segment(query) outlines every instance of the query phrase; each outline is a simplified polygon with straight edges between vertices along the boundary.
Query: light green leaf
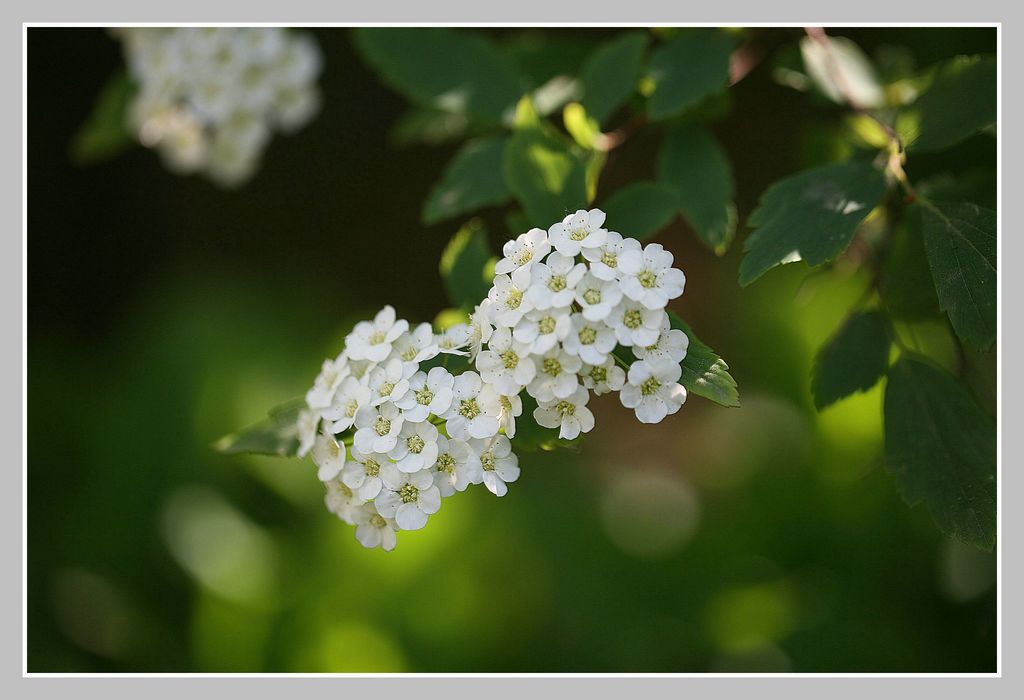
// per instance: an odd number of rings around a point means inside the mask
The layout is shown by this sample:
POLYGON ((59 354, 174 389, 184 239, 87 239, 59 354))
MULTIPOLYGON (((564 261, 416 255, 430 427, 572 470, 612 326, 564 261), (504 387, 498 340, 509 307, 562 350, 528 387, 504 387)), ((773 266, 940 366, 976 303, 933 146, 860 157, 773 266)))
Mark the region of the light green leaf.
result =
POLYGON ((512 197, 502 175, 502 160, 506 138, 502 136, 482 138, 467 142, 456 154, 446 167, 441 179, 432 190, 425 203, 422 217, 424 223, 429 225, 448 218, 469 212, 484 206, 502 203, 512 197))
POLYGON ((588 160, 563 140, 538 128, 525 128, 514 132, 505 145, 503 171, 506 183, 522 206, 531 224, 545 229, 564 218, 568 213, 584 207, 587 203, 587 172, 588 160))
POLYGON ((705 29, 688 29, 680 33, 656 50, 652 56, 646 76, 646 81, 653 86, 648 105, 648 114, 652 119, 659 120, 675 116, 696 105, 710 95, 723 89, 728 85, 730 57, 735 45, 735 39, 722 31, 705 29))
POLYGON ((667 225, 676 216, 676 193, 665 185, 653 182, 637 182, 622 188, 604 202, 602 208, 606 213, 614 229, 639 240, 643 240, 652 236, 667 225))
POLYGON ((73 161, 81 165, 97 163, 117 155, 135 143, 134 135, 130 131, 127 121, 127 109, 136 89, 127 72, 122 67, 107 82, 100 93, 89 117, 76 133, 71 144, 71 156, 73 161))
POLYGON ((934 521, 944 533, 989 551, 993 548, 996 532, 996 441, 995 424, 980 408, 966 386, 943 370, 905 356, 890 369, 884 404, 884 415, 887 467, 893 474, 904 500, 910 505, 925 502, 934 521))
POLYGON ((675 192, 680 210, 703 242, 717 254, 721 255, 727 250, 735 234, 737 215, 733 201, 734 189, 731 167, 725 152, 707 129, 692 125, 679 125, 669 131, 659 151, 657 165, 659 182, 672 187, 675 192))
POLYGON ((729 367, 723 359, 696 337, 689 325, 673 312, 668 311, 671 327, 681 330, 687 334, 689 341, 687 353, 682 362, 682 373, 681 382, 688 392, 705 398, 727 407, 736 407, 740 406, 737 384, 728 371, 729 367))
POLYGON ((500 122, 509 118, 523 88, 510 60, 485 37, 463 29, 400 27, 360 27, 352 30, 355 45, 369 65, 379 73, 387 84, 414 102, 451 112, 467 114, 491 122, 500 122))
POLYGON ((961 56, 943 64, 938 68, 931 85, 898 120, 898 126, 910 151, 920 152, 938 150, 951 146, 995 123, 997 118, 997 66, 994 56, 966 57, 961 56))
POLYGON ((226 454, 250 453, 277 456, 293 456, 297 454, 299 444, 297 423, 299 414, 305 406, 305 400, 298 398, 281 405, 271 410, 267 419, 235 433, 222 437, 214 443, 213 449, 226 454))
POLYGON ((487 294, 490 288, 493 267, 490 263, 493 257, 489 247, 484 227, 479 220, 472 220, 463 226, 451 239, 444 250, 440 260, 439 269, 451 303, 455 306, 467 310, 474 308, 487 294))
POLYGON ((827 97, 838 104, 847 104, 851 97, 854 107, 875 108, 885 105, 885 95, 873 64, 856 43, 844 37, 833 37, 825 36, 823 40, 807 37, 802 38, 800 48, 807 74, 827 97))
POLYGON ((637 32, 627 34, 616 39, 602 44, 590 55, 580 71, 580 78, 583 88, 583 96, 582 103, 586 110, 599 124, 605 122, 608 118, 633 92, 640 76, 641 64, 648 40, 647 34, 637 32))
POLYGON ((589 149, 594 148, 601 134, 598 123, 590 117, 584 107, 578 103, 570 103, 563 109, 563 122, 567 131, 579 146, 589 149))
POLYGON ((820 410, 837 401, 854 393, 869 390, 885 374, 888 364, 890 342, 884 313, 876 311, 852 314, 837 332, 819 351, 815 359, 811 384, 815 406, 820 410))
POLYGON ((739 281, 741 285, 746 286, 777 265, 803 260, 810 266, 816 266, 837 256, 847 248, 858 226, 879 203, 886 190, 885 176, 869 163, 855 161, 812 168, 773 184, 762 196, 759 204, 748 220, 749 225, 757 228, 747 239, 744 246, 746 254, 741 263, 739 281))
POLYGON ((997 262, 996 213, 973 204, 929 202, 925 199, 922 203, 924 240, 929 264, 941 307, 946 311, 957 335, 969 345, 980 350, 987 350, 996 338, 996 268, 997 262))

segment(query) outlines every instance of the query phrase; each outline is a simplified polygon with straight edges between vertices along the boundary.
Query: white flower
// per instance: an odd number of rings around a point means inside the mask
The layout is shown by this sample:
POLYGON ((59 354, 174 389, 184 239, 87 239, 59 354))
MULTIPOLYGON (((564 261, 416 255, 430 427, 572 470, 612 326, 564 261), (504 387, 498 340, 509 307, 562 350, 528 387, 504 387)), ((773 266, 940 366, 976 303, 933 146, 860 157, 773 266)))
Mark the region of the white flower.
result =
POLYGON ((510 274, 522 287, 529 284, 532 264, 544 258, 551 251, 551 246, 548 240, 547 232, 538 228, 534 228, 529 231, 506 243, 503 247, 503 258, 495 264, 495 274, 510 274))
POLYGON ((419 423, 426 420, 430 414, 441 416, 449 409, 453 398, 453 390, 454 378, 444 367, 434 367, 427 374, 421 371, 412 376, 409 381, 409 389, 403 397, 394 403, 402 410, 403 416, 407 422, 419 423))
POLYGON ((499 435, 491 440, 470 440, 470 446, 478 455, 482 472, 482 481, 486 488, 499 497, 504 496, 507 492, 507 484, 516 481, 520 475, 520 468, 518 464, 518 458, 511 450, 510 440, 505 436, 499 435))
POLYGON ((532 309, 532 305, 524 296, 525 290, 514 283, 508 275, 495 275, 493 285, 488 294, 488 298, 491 302, 491 320, 496 326, 514 327, 526 312, 532 309))
POLYGON ((470 354, 465 348, 470 344, 474 330, 467 324, 463 323, 458 323, 445 329, 441 334, 435 336, 435 341, 441 353, 464 356, 470 354))
POLYGON ((467 371, 455 378, 453 386, 453 398, 452 405, 443 417, 447 420, 446 428, 449 435, 455 438, 465 440, 472 438, 486 438, 496 435, 499 429, 498 414, 480 401, 480 395, 484 385, 479 375, 472 371, 467 371))
POLYGON ((371 393, 369 388, 361 383, 355 376, 350 375, 343 380, 337 389, 330 407, 321 412, 325 420, 332 421, 331 432, 337 434, 349 429, 353 424, 358 410, 364 406, 368 405, 371 399, 371 393))
POLYGON ((578 356, 569 354, 561 348, 556 347, 543 355, 533 357, 537 367, 537 375, 527 388, 528 393, 539 401, 547 401, 559 398, 566 398, 572 395, 579 383, 577 373, 582 366, 582 361, 578 356))
POLYGON ((439 435, 437 442, 439 452, 433 468, 434 476, 434 482, 438 487, 442 496, 450 496, 456 491, 464 491, 469 484, 481 483, 483 478, 478 454, 464 440, 450 439, 439 435))
POLYGON ((320 421, 320 417, 315 410, 303 409, 298 416, 296 426, 297 434, 299 441, 298 456, 303 457, 308 453, 313 446, 316 438, 318 428, 320 421))
POLYGON ((484 384, 483 389, 479 397, 480 404, 486 413, 498 415, 499 430, 503 430, 506 436, 512 439, 515 435, 516 427, 515 418, 521 415, 523 410, 521 397, 517 393, 509 394, 502 394, 492 384, 484 384))
POLYGON ((513 331, 513 335, 517 341, 528 344, 531 354, 541 354, 550 350, 559 342, 565 339, 571 329, 570 312, 569 308, 552 308, 544 310, 533 310, 527 313, 516 325, 513 331))
POLYGON ((592 391, 596 395, 600 395, 614 391, 618 391, 623 387, 626 377, 624 370, 616 365, 614 358, 610 356, 602 365, 590 365, 584 364, 580 374, 584 387, 592 391))
POLYGON ((356 324, 353 331, 346 339, 346 351, 351 359, 381 362, 391 354, 393 342, 408 329, 408 322, 403 319, 396 321, 394 308, 387 304, 376 316, 373 321, 363 321, 356 324))
POLYGON ((409 390, 409 378, 416 370, 417 365, 413 363, 406 364, 400 359, 393 357, 385 363, 376 367, 370 371, 368 378, 368 387, 371 393, 370 406, 376 406, 388 401, 396 402, 402 399, 409 390))
POLYGON ((367 503, 354 508, 351 513, 352 521, 356 526, 355 537, 366 548, 374 548, 379 547, 386 551, 391 551, 395 548, 397 541, 396 535, 397 523, 392 519, 385 518, 378 513, 374 504, 367 503))
POLYGON ((575 287, 586 272, 586 266, 582 263, 575 263, 575 258, 553 251, 544 262, 534 264, 530 285, 525 292, 525 299, 532 308, 543 309, 569 307, 573 300, 575 287))
POLYGON ((608 232, 601 227, 606 217, 604 212, 598 209, 593 209, 589 211, 579 210, 574 214, 566 216, 561 223, 553 224, 548 231, 549 239, 552 246, 560 253, 565 256, 574 257, 579 254, 582 250, 599 247, 604 244, 608 232))
POLYGON ((641 251, 641 243, 633 238, 624 238, 617 232, 609 231, 604 244, 597 248, 584 248, 581 253, 590 263, 590 270, 592 274, 600 279, 609 281, 618 279, 620 273, 618 260, 623 253, 630 251, 641 251))
POLYGON ((429 515, 436 513, 440 509, 441 496, 438 487, 434 485, 432 474, 426 470, 410 473, 402 472, 393 464, 382 465, 381 473, 384 486, 374 502, 377 511, 384 519, 393 518, 402 530, 419 530, 426 524, 429 515))
POLYGON ((470 331, 468 345, 469 360, 472 362, 482 349, 482 345, 488 342, 493 332, 493 326, 490 320, 492 303, 490 299, 484 299, 474 310, 470 317, 469 326, 470 331))
POLYGON ((354 447, 364 453, 389 453, 398 441, 398 435, 403 427, 404 421, 398 408, 393 403, 385 403, 377 407, 365 406, 357 411, 354 424, 357 429, 354 438, 354 447))
POLYGON ((630 367, 628 374, 628 384, 623 387, 620 393, 620 400, 625 407, 634 409, 640 423, 658 423, 667 415, 675 414, 684 402, 687 394, 685 388, 677 382, 681 375, 681 366, 667 359, 661 359, 653 361, 639 360, 630 367))
POLYGON ((649 346, 657 340, 665 311, 649 309, 639 302, 624 298, 612 312, 607 322, 614 328, 619 343, 625 346, 649 346))
POLYGON ((668 359, 677 364, 681 363, 685 357, 688 349, 689 338, 682 330, 670 328, 670 319, 666 313, 663 318, 659 336, 654 343, 648 346, 633 346, 633 353, 638 359, 647 360, 668 359))
POLYGON ((589 321, 580 314, 572 314, 572 329, 562 345, 567 353, 579 356, 583 362, 593 365, 603 364, 617 344, 615 331, 602 321, 589 321))
POLYGON ((580 305, 583 316, 589 321, 598 321, 605 320, 610 314, 613 308, 621 301, 622 292, 618 283, 613 280, 605 280, 598 277, 591 271, 586 274, 575 287, 574 294, 575 301, 580 305))
POLYGON ((589 397, 589 393, 584 387, 578 387, 574 393, 568 398, 539 402, 538 408, 534 410, 534 418, 539 425, 548 428, 559 428, 559 437, 570 440, 575 439, 581 432, 585 433, 593 429, 595 422, 592 412, 586 407, 589 397))
POLYGON ((347 358, 343 353, 336 360, 324 359, 321 371, 316 378, 313 387, 306 393, 306 403, 311 408, 322 409, 330 406, 337 388, 348 374, 347 358))
POLYGON ((653 243, 646 246, 641 252, 634 250, 623 253, 619 259, 619 268, 622 274, 620 282, 623 292, 627 297, 640 302, 649 309, 663 309, 669 300, 680 296, 683 292, 686 277, 681 270, 672 267, 673 259, 672 253, 665 250, 661 244, 653 243))
POLYGON ((316 437, 311 455, 314 463, 318 468, 318 478, 325 482, 331 480, 341 472, 346 460, 346 449, 344 444, 338 442, 332 435, 319 433, 316 437))
POLYGON ((488 344, 488 350, 482 351, 476 358, 476 367, 484 381, 492 384, 499 393, 510 395, 518 394, 535 376, 536 368, 530 357, 530 345, 514 340, 509 328, 499 328, 493 334, 488 344))
POLYGON ((349 524, 354 524, 353 516, 356 508, 366 502, 359 497, 337 477, 324 483, 326 490, 324 501, 328 510, 349 524))
POLYGON ((393 344, 393 355, 398 357, 402 362, 413 367, 411 374, 418 368, 418 364, 431 359, 436 356, 440 351, 429 323, 421 323, 415 328, 399 336, 393 344))
POLYGON ((364 500, 376 498, 382 487, 380 472, 382 465, 388 463, 387 455, 376 453, 364 453, 354 448, 351 451, 351 459, 345 463, 342 473, 342 482, 347 486, 355 490, 358 497, 364 500))
POLYGON ((412 423, 406 422, 403 426, 395 446, 388 453, 401 471, 410 473, 428 468, 434 464, 438 454, 438 446, 437 441, 439 433, 436 427, 430 422, 412 423))

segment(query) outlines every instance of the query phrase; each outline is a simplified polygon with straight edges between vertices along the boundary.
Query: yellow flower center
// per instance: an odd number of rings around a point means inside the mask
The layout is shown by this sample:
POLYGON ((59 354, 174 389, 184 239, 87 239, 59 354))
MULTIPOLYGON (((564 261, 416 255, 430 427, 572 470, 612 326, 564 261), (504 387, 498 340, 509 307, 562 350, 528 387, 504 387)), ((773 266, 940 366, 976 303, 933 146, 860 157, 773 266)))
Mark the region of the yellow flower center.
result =
POLYGON ((580 329, 578 336, 581 344, 588 345, 595 343, 598 333, 594 328, 588 326, 580 329))
POLYGON ((466 419, 471 420, 480 415, 481 410, 475 398, 470 398, 460 402, 458 413, 466 419))
POLYGON ((414 454, 420 454, 425 446, 424 440, 418 435, 414 435, 407 438, 406 445, 409 451, 414 454))
POLYGON ((423 405, 429 405, 434 397, 433 393, 426 385, 423 388, 415 392, 415 398, 418 404, 423 405))
POLYGON ((511 350, 507 350, 499 355, 506 369, 512 369, 516 368, 519 362, 519 358, 517 354, 511 350))
POLYGON ((543 371, 553 377, 558 376, 562 371, 562 367, 559 360, 552 358, 547 358, 543 361, 542 368, 543 366, 543 371))
POLYGON ((649 270, 643 270, 638 276, 638 280, 643 287, 648 289, 652 288, 656 285, 657 279, 657 275, 649 270))
POLYGON ((391 421, 382 416, 378 416, 374 425, 374 430, 378 436, 384 436, 389 434, 391 430, 391 421))
POLYGON ((416 486, 407 483, 400 488, 398 492, 399 497, 404 504, 415 503, 418 498, 419 490, 416 486))
POLYGON ((639 328, 642 324, 642 315, 640 310, 636 309, 630 309, 625 312, 623 319, 623 322, 626 327, 632 330, 639 328))
POLYGON ((642 383, 640 388, 642 396, 649 396, 655 393, 660 388, 661 384, 655 377, 650 377, 642 383))

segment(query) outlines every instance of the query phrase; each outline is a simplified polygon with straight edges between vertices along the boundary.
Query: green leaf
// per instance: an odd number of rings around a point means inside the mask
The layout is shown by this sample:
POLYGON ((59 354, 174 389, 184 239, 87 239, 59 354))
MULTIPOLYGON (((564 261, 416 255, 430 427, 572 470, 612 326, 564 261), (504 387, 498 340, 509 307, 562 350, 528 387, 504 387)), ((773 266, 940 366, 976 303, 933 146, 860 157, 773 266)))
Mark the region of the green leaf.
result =
POLYGON ((856 43, 845 37, 826 37, 823 41, 810 37, 804 37, 801 41, 800 48, 807 74, 826 97, 839 104, 846 104, 851 97, 855 106, 866 108, 876 108, 885 105, 885 95, 873 64, 856 43))
POLYGON ((587 203, 587 159, 564 141, 538 127, 521 129, 513 133, 505 145, 503 171, 507 185, 521 204, 531 224, 545 229, 564 218, 566 214, 584 207, 587 203))
POLYGON ((646 82, 653 85, 648 104, 648 114, 651 119, 659 120, 675 116, 700 103, 704 98, 727 87, 729 76, 729 60, 735 45, 734 38, 718 30, 691 29, 682 32, 656 50, 652 56, 646 76, 646 82))
POLYGON ((875 385, 887 370, 890 344, 884 313, 877 311, 852 314, 834 336, 819 350, 814 363, 811 386, 816 408, 820 410, 835 402, 856 392, 866 391, 875 385))
POLYGON ((434 146, 463 138, 469 126, 467 116, 429 107, 414 106, 397 119, 391 128, 389 135, 391 142, 398 147, 405 147, 420 143, 434 146))
POLYGON ((729 367, 723 359, 697 338, 688 324, 672 311, 668 311, 671 327, 681 330, 688 336, 689 344, 686 355, 681 363, 682 369, 681 382, 688 392, 705 398, 727 407, 736 407, 740 406, 737 384, 728 371, 729 367))
POLYGON ((858 226, 879 203, 886 190, 885 175, 866 162, 853 161, 808 169, 774 184, 762 195, 759 205, 750 216, 748 224, 758 228, 747 239, 744 246, 746 254, 741 263, 739 281, 741 285, 746 286, 777 265, 803 260, 810 266, 815 266, 834 258, 848 247, 858 226))
POLYGON ((674 189, 681 212, 695 230, 701 240, 718 255, 723 254, 728 248, 735 234, 737 216, 734 202, 734 187, 731 167, 724 151, 709 130, 698 126, 680 125, 669 131, 659 151, 657 164, 658 180, 674 189))
POLYGON ((502 175, 502 160, 506 137, 494 136, 469 141, 460 149, 446 167, 441 179, 432 190, 425 203, 422 217, 425 224, 432 224, 488 205, 504 203, 511 195, 502 175))
POLYGON ((599 123, 604 123, 612 114, 633 92, 640 76, 641 64, 648 40, 646 33, 634 32, 602 44, 588 57, 580 72, 580 78, 583 88, 583 96, 582 103, 588 113, 599 123))
POLYGON ((489 292, 492 275, 487 274, 494 267, 490 264, 492 257, 483 225, 479 220, 472 220, 466 224, 454 235, 445 248, 440 259, 439 269, 451 303, 455 306, 467 310, 474 308, 489 292))
POLYGON ((995 123, 997 118, 997 66, 994 56, 966 57, 961 56, 939 66, 930 88, 897 120, 909 150, 920 152, 938 150, 951 146, 995 123))
POLYGON ((909 505, 925 502, 934 521, 944 533, 987 550, 993 549, 996 532, 996 438, 994 422, 982 411, 966 387, 947 372, 909 357, 903 357, 890 369, 884 404, 884 415, 887 467, 894 475, 901 494, 909 505))
POLYGON ((996 213, 973 204, 961 203, 943 203, 922 201, 924 241, 929 264, 941 307, 946 311, 957 335, 969 345, 980 350, 987 350, 996 338, 996 213))
POLYGON ((941 316, 941 312, 926 254, 922 228, 921 207, 914 205, 907 208, 903 217, 893 229, 889 239, 889 249, 885 257, 879 281, 879 291, 882 302, 889 314, 898 319, 917 320, 941 316))
POLYGON ((451 112, 464 113, 491 122, 500 122, 509 118, 523 90, 511 61, 484 37, 462 29, 400 27, 360 27, 352 30, 355 45, 369 65, 378 72, 387 84, 414 102, 451 112))
POLYGON ((298 398, 281 405, 271 410, 267 419, 235 433, 222 437, 214 443, 213 449, 226 454, 237 454, 244 453, 280 456, 295 456, 299 446, 297 421, 300 413, 305 407, 304 399, 298 398))
POLYGON ((618 190, 602 206, 615 230, 624 232, 627 236, 642 240, 652 236, 667 225, 676 216, 676 193, 665 185, 653 182, 637 182, 618 190))
POLYGON ((589 149, 593 149, 601 135, 600 127, 594 119, 590 117, 584 107, 578 103, 570 103, 563 109, 563 122, 567 131, 579 146, 589 149))
POLYGON ((561 448, 579 451, 582 447, 583 435, 573 440, 567 440, 558 437, 560 431, 540 426, 533 417, 533 413, 537 406, 536 400, 524 392, 521 396, 523 411, 521 415, 516 418, 516 430, 513 444, 517 453, 541 450, 550 451, 561 448))
POLYGON ((71 156, 74 162, 83 165, 96 163, 110 158, 119 154, 135 143, 135 139, 129 128, 127 121, 127 109, 136 89, 126 70, 122 68, 117 71, 107 82, 100 93, 87 120, 76 133, 71 144, 71 156))

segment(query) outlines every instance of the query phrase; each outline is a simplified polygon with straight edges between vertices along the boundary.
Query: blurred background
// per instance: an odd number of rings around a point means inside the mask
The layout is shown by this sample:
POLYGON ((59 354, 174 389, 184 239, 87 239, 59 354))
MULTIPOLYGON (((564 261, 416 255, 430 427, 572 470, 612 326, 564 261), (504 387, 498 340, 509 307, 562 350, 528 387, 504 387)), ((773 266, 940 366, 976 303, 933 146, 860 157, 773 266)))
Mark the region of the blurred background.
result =
MULTIPOLYGON (((122 62, 120 46, 103 29, 29 29, 29 267, 28 666, 30 671, 574 672, 995 671, 996 641, 995 557, 943 538, 923 507, 907 508, 881 462, 881 386, 817 413, 810 399, 809 374, 814 351, 836 328, 863 285, 841 267, 808 277, 803 265, 786 266, 744 291, 735 282, 742 245, 717 259, 678 220, 656 239, 672 251, 688 278, 686 294, 672 305, 727 362, 740 386, 742 409, 726 409, 694 396, 672 420, 643 427, 609 395, 595 401, 598 426, 579 451, 524 454, 522 477, 501 500, 479 487, 448 501, 426 530, 401 534, 395 553, 363 550, 348 527, 325 510, 314 466, 308 461, 218 455, 208 447, 217 437, 260 419, 269 407, 302 394, 354 322, 390 302, 406 319, 429 320, 447 304, 436 261, 458 223, 422 226, 421 203, 457 145, 402 144, 393 131, 408 106, 359 61, 345 29, 311 29, 324 53, 322 112, 298 134, 273 138, 258 176, 236 192, 168 173, 153 152, 137 147, 95 168, 72 165, 68 146, 108 77, 122 62)), ((766 185, 800 168, 834 158, 840 117, 774 81, 767 59, 731 90, 731 112, 715 128, 734 165, 741 225, 766 185)), ((897 51, 920 66, 960 53, 995 52, 993 29, 835 29, 870 52, 897 51)), ((598 195, 649 174, 657 141, 640 133, 609 159, 598 195)), ((485 30, 511 51, 544 37, 582 56, 616 29, 485 30)), ((938 173, 946 159, 994 158, 971 142, 911 166, 938 173)), ((995 401, 994 357, 979 357, 977 390, 990 409, 995 401)), ((799 38, 800 28, 758 30, 768 53, 799 38)), ((483 215, 495 251, 509 234, 497 207, 483 215)))

